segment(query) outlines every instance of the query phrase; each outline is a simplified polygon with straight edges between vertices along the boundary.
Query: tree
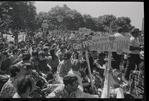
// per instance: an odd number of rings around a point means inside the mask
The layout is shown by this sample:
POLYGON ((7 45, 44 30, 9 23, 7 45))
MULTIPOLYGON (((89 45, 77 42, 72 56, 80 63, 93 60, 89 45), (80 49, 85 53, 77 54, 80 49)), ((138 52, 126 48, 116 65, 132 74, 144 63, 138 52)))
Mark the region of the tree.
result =
POLYGON ((92 19, 94 18, 89 15, 85 14, 84 13, 83 17, 85 25, 85 27, 92 30, 97 31, 97 28, 96 24, 97 24, 95 19, 92 19))
POLYGON ((1 18, 2 19, 2 23, 7 23, 5 27, 19 30, 20 29, 24 29, 22 28, 32 30, 36 29, 35 28, 35 22, 34 18, 35 20, 36 11, 36 7, 34 6, 34 2, 32 1, 12 1, 14 2, 10 1, 3 1, 1 2, 0 3, 1 3, 1 7, 0 11, 1 13, 0 15, 2 14, 2 16, 0 16, 1 18))
POLYGON ((98 23, 104 28, 102 30, 107 32, 111 32, 112 30, 113 23, 116 19, 117 18, 113 15, 102 15, 104 16, 99 16, 98 19, 98 23))
POLYGON ((117 28, 120 27, 122 28, 124 33, 127 32, 131 31, 134 27, 131 25, 131 21, 130 18, 126 17, 118 17, 115 21, 115 23, 114 21, 115 25, 117 28))

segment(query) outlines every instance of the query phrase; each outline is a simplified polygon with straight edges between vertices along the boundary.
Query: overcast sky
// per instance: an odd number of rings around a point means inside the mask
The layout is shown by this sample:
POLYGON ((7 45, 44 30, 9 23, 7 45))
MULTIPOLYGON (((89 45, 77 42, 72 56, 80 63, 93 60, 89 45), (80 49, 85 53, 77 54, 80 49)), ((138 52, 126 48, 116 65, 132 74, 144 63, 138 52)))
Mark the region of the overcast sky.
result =
POLYGON ((69 8, 74 9, 81 13, 82 14, 89 14, 93 17, 96 17, 101 16, 107 14, 112 14, 117 17, 123 17, 121 16, 128 17, 131 19, 131 24, 137 28, 139 28, 141 31, 142 25, 142 18, 144 18, 144 3, 142 2, 63 2, 41 1, 35 1, 35 5, 38 13, 41 11, 45 11, 46 12, 52 10, 50 9, 58 5, 61 7, 64 5, 62 4, 66 4, 69 8))

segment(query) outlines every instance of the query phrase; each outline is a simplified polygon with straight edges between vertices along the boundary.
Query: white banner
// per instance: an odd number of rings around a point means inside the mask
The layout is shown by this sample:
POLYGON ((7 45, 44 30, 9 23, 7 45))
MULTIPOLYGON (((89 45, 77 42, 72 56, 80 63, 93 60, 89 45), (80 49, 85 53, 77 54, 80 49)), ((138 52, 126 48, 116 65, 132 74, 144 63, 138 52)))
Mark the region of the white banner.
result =
POLYGON ((93 36, 92 38, 92 42, 93 42, 91 47, 90 48, 91 50, 102 51, 106 51, 117 52, 117 54, 122 54, 122 52, 129 52, 129 49, 130 41, 129 37, 116 37, 112 35, 113 36, 102 37, 104 36, 93 36))

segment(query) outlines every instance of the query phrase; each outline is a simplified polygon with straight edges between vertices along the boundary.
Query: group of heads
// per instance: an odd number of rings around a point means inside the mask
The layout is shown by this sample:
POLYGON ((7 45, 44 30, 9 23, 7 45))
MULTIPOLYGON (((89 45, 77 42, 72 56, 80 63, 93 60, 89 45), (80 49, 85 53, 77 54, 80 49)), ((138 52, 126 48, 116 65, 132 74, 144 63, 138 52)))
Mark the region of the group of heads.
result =
POLYGON ((32 68, 31 64, 19 64, 15 65, 12 65, 10 68, 10 77, 13 78, 14 78, 14 87, 16 87, 17 91, 17 92, 19 95, 23 95, 24 94, 29 96, 29 95, 33 93, 34 90, 38 90, 37 89, 36 83, 40 80, 39 76, 37 72, 32 70, 32 68))

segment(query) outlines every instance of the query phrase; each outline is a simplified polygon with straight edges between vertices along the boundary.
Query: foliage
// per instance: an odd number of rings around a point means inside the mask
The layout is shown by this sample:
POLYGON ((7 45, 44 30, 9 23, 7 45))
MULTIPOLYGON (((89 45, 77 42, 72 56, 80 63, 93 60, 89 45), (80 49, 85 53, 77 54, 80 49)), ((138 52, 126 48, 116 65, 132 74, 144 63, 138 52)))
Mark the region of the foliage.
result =
POLYGON ((1 17, 0 15, 1 20, 0 24, 2 24, 4 25, 0 27, 2 27, 14 29, 20 30, 18 29, 25 29, 34 30, 35 28, 35 22, 34 18, 35 20, 36 11, 36 7, 34 6, 34 2, 32 1, 1 1, 0 4, 1 8, 0 6, 0 13, 1 17), (6 24, 3 24, 4 23, 6 24))
POLYGON ((9 1, 1 1, 0 4, 0 27, 7 28, 16 29, 20 29, 25 28, 31 30, 33 30, 41 28, 43 22, 46 22, 49 26, 48 30, 60 30, 62 33, 62 31, 73 30, 77 30, 80 28, 86 28, 90 29, 94 31, 107 32, 115 32, 119 26, 123 28, 123 32, 128 32, 133 28, 135 28, 131 25, 131 21, 130 18, 126 17, 119 17, 117 18, 113 15, 99 15, 98 18, 92 16, 88 14, 81 15, 78 11, 71 9, 65 4, 61 7, 57 6, 52 8, 52 9, 47 12, 41 12, 38 14, 36 14, 36 7, 34 6, 34 2, 28 1, 17 1, 13 2, 9 1), (60 19, 60 20, 57 19, 61 18, 60 19))

